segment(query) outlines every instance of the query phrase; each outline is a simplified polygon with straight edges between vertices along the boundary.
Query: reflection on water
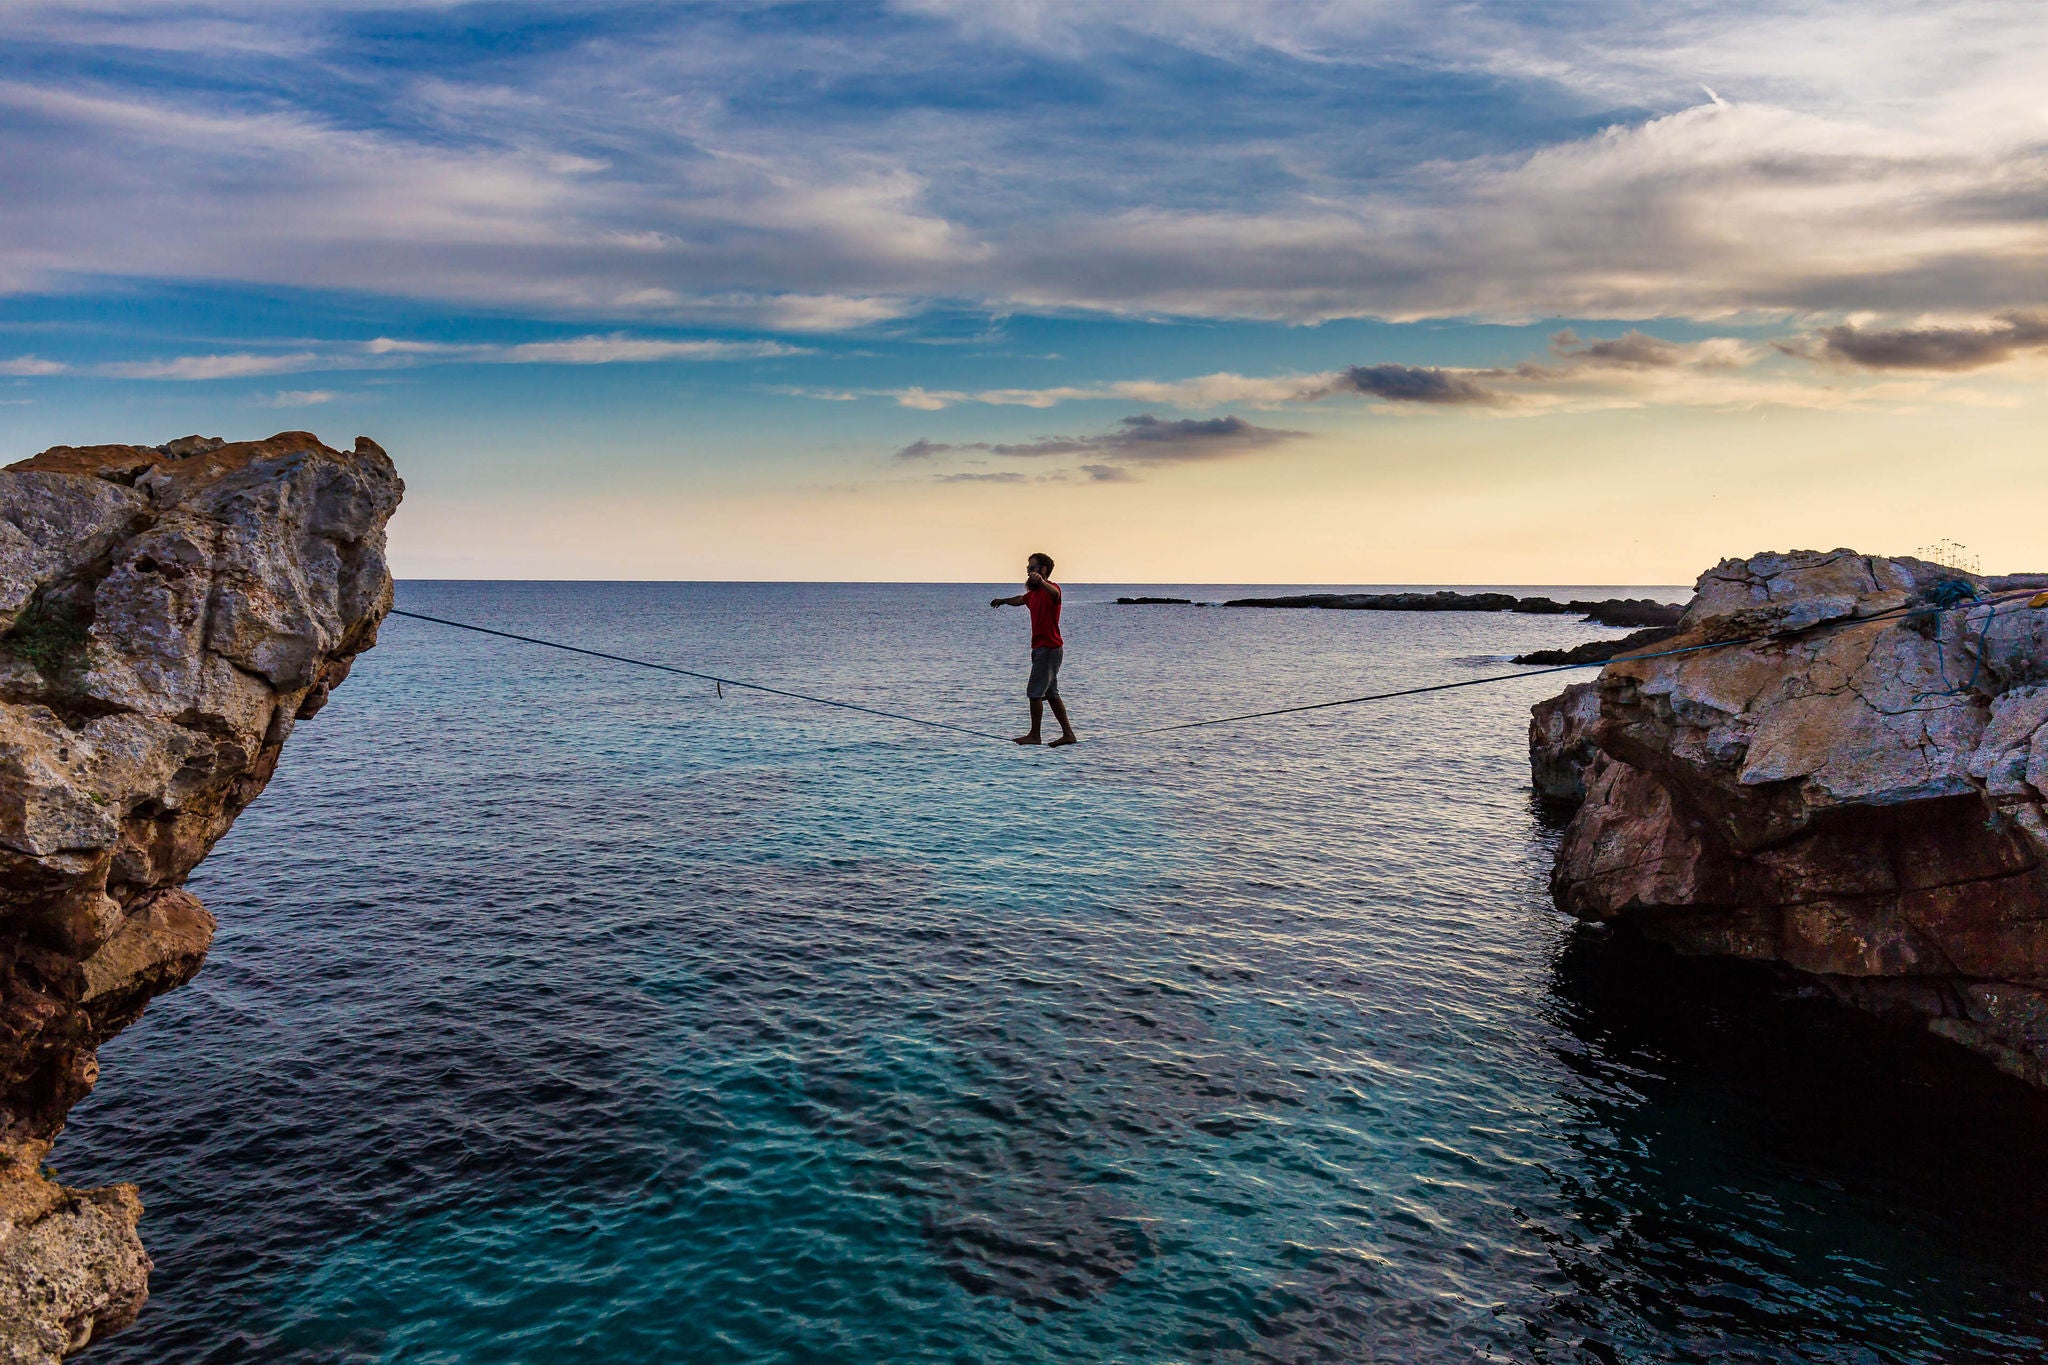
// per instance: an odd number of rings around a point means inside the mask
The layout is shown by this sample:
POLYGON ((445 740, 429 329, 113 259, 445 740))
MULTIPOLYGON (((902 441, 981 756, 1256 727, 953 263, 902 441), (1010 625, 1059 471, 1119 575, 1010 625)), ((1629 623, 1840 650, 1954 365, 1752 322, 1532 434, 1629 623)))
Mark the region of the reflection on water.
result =
POLYGON ((2047 1325, 2039 1229, 2048 1210, 2048 1101, 1927 1035, 1915 1020, 1887 1024, 1787 990, 1767 971, 1676 959, 1653 948, 1589 930, 1571 938, 1557 957, 1554 1010, 1572 1037, 1559 1056, 1573 1071, 1575 1169, 1562 1223, 1544 1231, 1573 1290, 1548 1300, 1535 1339, 1608 1358, 1870 1361, 1956 1358, 1958 1333, 1980 1354, 2035 1359, 2047 1325))
MULTIPOLYGON (((1498 656, 1599 632, 1558 618, 1115 608, 1115 590, 1072 589, 1064 686, 1086 742, 1077 753, 1032 753, 709 689, 397 619, 325 713, 296 736, 277 780, 194 880, 224 924, 206 971, 103 1053, 103 1082, 55 1153, 67 1179, 139 1181, 158 1275, 144 1322, 98 1351, 106 1361, 698 1361, 2023 1360, 2041 1353, 2043 1109, 2030 1095, 1860 1019, 1742 989, 1571 930, 1543 893, 1553 839, 1527 796, 1525 711, 1556 679, 1120 744, 1116 732, 1144 724, 1498 671, 1498 656)), ((978 587, 405 584, 406 606, 980 726, 1020 713, 1022 628, 978 587)))

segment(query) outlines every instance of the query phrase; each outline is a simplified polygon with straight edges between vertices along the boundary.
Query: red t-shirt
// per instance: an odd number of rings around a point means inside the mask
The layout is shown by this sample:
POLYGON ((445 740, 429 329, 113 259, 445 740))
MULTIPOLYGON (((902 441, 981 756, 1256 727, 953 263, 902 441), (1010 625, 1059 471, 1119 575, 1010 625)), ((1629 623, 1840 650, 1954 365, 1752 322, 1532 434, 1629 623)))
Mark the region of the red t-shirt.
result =
POLYGON ((1026 589, 1025 604, 1029 613, 1031 625, 1031 648, 1062 648, 1063 640, 1059 627, 1061 596, 1055 584, 1048 582, 1053 591, 1036 588, 1026 589))

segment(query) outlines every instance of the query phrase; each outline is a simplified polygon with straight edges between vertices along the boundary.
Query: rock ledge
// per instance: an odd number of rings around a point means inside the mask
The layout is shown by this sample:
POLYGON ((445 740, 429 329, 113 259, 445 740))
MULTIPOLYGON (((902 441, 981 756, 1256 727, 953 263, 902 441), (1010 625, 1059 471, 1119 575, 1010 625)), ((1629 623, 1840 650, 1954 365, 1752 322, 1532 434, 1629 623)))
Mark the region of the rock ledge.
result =
POLYGON ((1558 905, 1583 920, 1624 923, 1681 952, 1776 962, 1864 1008, 1910 1014, 2034 1085, 2048 1085, 2048 616, 2023 590, 2048 586, 2048 576, 1974 577, 1921 561, 1835 551, 1770 554, 1724 562, 1703 576, 1668 649, 1780 630, 1805 632, 1770 642, 1606 667, 1599 677, 1535 708, 1530 738, 1537 789, 1555 800, 1583 799, 1566 830, 1552 877, 1558 905))
POLYGON ((132 1185, 85 1191, 61 1188, 40 1165, 68 1112, 97 1079, 96 1049, 199 968, 215 928, 211 914, 181 883, 269 779, 295 723, 316 713, 375 635, 392 602, 384 529, 404 490, 388 457, 367 438, 341 453, 300 431, 249 443, 191 436, 162 446, 58 447, 0 471, 0 1362, 41 1365, 131 1322, 145 1301, 150 1264, 135 1230, 143 1206, 132 1185))

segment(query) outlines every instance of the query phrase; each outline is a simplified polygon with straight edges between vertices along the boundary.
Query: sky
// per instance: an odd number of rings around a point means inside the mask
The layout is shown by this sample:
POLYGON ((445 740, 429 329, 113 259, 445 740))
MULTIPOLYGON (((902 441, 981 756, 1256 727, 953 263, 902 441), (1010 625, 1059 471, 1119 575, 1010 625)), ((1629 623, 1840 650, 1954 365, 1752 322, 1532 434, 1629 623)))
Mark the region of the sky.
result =
POLYGON ((1957 540, 1991 572, 2048 570, 2048 6, 2026 3, 1489 3, 969 0, 720 4, 0 2, 0 458, 53 446, 311 430, 341 448, 365 433, 390 450, 410 488, 390 539, 400 577, 999 581, 1040 548, 1080 582, 1669 584, 1728 556, 1840 545, 1890 555, 1957 540))

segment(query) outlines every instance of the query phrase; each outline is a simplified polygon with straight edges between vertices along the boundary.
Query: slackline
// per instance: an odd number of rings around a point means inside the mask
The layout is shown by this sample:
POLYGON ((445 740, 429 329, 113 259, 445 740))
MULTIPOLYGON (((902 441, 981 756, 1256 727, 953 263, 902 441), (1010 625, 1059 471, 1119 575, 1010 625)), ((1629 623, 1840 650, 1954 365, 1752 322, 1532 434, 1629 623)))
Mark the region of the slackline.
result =
MULTIPOLYGON (((1964 602, 1946 605, 1897 607, 1862 617, 1837 618, 1812 625, 1654 652, 1614 656, 1605 660, 1524 669, 1520 671, 1124 731, 1123 737, 1147 736, 1462 689, 1554 674, 1797 638, 1850 627, 1940 614, 1964 602)), ((390 614, 510 640, 649 669, 867 715, 1007 743, 1012 737, 948 722, 848 702, 439 617, 393 607, 390 614)), ((2028 589, 2000 596, 1965 599, 1970 606, 1998 606, 2024 598, 2048 596, 2028 589)), ((1101 744, 1103 736, 1089 742, 1101 744)))

